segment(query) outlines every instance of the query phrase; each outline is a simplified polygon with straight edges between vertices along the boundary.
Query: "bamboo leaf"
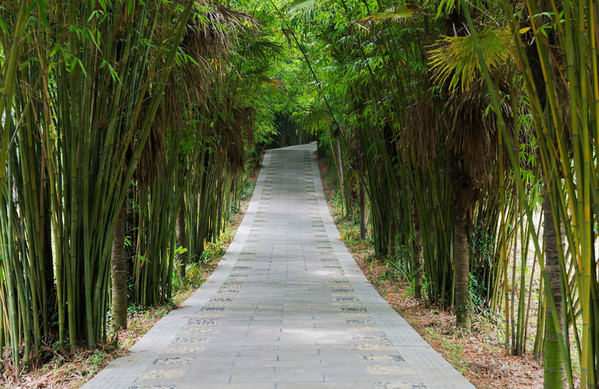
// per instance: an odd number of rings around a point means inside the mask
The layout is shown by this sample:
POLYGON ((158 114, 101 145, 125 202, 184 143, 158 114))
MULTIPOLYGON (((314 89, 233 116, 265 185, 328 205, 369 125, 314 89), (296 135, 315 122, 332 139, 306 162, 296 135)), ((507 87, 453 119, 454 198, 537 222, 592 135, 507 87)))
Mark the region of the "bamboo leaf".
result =
POLYGON ((122 85, 123 85, 122 81, 120 79, 118 74, 115 70, 106 60, 102 60, 100 67, 100 69, 101 69, 106 66, 108 69, 113 80, 113 81, 117 82, 122 85))
POLYGON ((129 16, 133 14, 135 8, 136 2, 136 0, 129 0, 128 3, 128 10, 127 8, 128 14, 129 16))
POLYGON ((459 10, 460 4, 460 2, 455 0, 441 0, 437 8, 436 18, 438 18, 444 13, 448 15, 449 14, 456 8, 459 10))
POLYGON ((73 57, 70 67, 70 71, 72 72, 76 67, 79 67, 86 78, 87 78, 87 73, 82 63, 78 57, 73 57))
POLYGON ((30 4, 25 11, 25 18, 28 19, 29 19, 30 16, 34 9, 38 6, 38 2, 36 1, 30 4))
POLYGON ((519 31, 519 34, 524 34, 528 32, 528 30, 529 32, 531 28, 529 27, 523 27, 525 28, 521 28, 519 31))
POLYGON ((107 0, 97 0, 104 12, 106 12, 107 8, 107 0))
POLYGON ((143 263, 150 263, 149 259, 142 255, 138 254, 137 253, 136 258, 139 260, 143 263))
POLYGON ((39 19, 44 26, 48 28, 50 27, 47 16, 46 12, 48 9, 48 5, 43 1, 37 1, 37 4, 39 19))
POLYGON ((0 20, 0 30, 2 30, 2 33, 6 35, 10 34, 9 33, 8 31, 9 31, 6 23, 1 17, 0 20))

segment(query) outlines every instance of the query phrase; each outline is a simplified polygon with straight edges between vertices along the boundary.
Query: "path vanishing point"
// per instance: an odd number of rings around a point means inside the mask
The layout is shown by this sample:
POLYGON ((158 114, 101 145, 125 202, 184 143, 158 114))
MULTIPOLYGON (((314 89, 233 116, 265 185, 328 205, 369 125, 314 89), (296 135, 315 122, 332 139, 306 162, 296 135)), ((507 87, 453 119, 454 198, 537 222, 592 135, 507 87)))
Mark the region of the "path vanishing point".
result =
POLYGON ((267 151, 254 193, 244 219, 224 258, 210 277, 182 306, 162 319, 131 349, 129 354, 114 361, 83 387, 87 389, 151 388, 156 389, 206 388, 253 389, 365 389, 474 388, 470 383, 423 340, 385 301, 367 280, 343 244, 327 207, 317 165, 315 144, 267 151))

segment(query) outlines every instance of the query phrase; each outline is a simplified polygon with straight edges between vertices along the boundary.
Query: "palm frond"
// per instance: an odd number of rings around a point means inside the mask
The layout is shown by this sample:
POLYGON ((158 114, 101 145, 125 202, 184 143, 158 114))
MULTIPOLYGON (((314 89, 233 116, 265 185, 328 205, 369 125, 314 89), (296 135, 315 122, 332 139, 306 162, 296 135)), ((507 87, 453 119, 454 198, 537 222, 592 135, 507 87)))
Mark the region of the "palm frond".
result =
POLYGON ((416 99, 413 103, 408 105, 404 119, 404 127, 400 136, 399 145, 403 156, 410 158, 419 167, 426 167, 433 163, 437 157, 438 133, 437 121, 434 119, 439 116, 435 112, 435 108, 433 100, 429 95, 425 95, 416 99))
POLYGON ((242 57, 255 58, 265 61, 269 60, 282 53, 283 47, 279 44, 270 40, 266 39, 249 39, 242 48, 241 53, 242 57))
MULTIPOLYGON (((482 80, 478 79, 467 91, 460 90, 451 94, 443 110, 443 123, 447 132, 446 142, 453 154, 457 156, 459 160, 458 164, 459 170, 473 181, 473 186, 477 188, 486 188, 492 183, 492 171, 498 157, 498 150, 495 144, 498 132, 497 121, 494 112, 488 110, 490 99, 482 80)), ((511 105, 504 101, 501 105, 502 114, 506 123, 513 123, 513 113, 511 105)))
MULTIPOLYGON (((449 82, 447 86, 450 91, 455 91, 458 87, 465 91, 482 75, 474 41, 471 35, 466 36, 444 37, 438 41, 438 47, 429 52, 430 58, 429 62, 434 73, 434 81, 441 86, 445 86, 449 82)), ((513 48, 513 42, 511 34, 508 30, 486 29, 480 35, 480 42, 485 62, 489 69, 496 69, 507 61, 513 48)))
POLYGON ((400 20, 411 17, 415 12, 414 6, 410 4, 407 4, 400 8, 391 8, 379 13, 375 13, 361 18, 356 21, 361 22, 373 22, 391 20, 395 21, 400 20))

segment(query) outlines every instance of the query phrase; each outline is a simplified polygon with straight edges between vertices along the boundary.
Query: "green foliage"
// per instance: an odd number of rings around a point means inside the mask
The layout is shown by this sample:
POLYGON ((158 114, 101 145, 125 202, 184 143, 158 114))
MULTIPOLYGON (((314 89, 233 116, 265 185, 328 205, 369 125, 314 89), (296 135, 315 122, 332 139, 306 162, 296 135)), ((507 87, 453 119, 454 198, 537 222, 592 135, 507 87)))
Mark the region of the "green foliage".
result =
POLYGON ((205 264, 210 262, 216 259, 221 257, 224 253, 224 248, 219 238, 216 242, 204 242, 204 250, 201 257, 201 262, 205 264))
POLYGON ((470 269, 469 288, 471 300, 479 313, 482 313, 490 307, 490 301, 493 292, 491 288, 494 287, 493 282, 488 280, 489 274, 493 274, 497 266, 495 236, 491 234, 481 226, 477 226, 474 232, 470 237, 469 241, 470 253, 470 269))
MULTIPOLYGON (((452 91, 458 88, 466 92, 474 82, 482 77, 474 40, 470 34, 466 36, 446 36, 441 38, 439 46, 431 51, 430 65, 435 75, 435 82, 443 87, 449 81, 448 89, 452 91)), ((489 69, 493 70, 506 63, 512 52, 512 36, 510 30, 500 30, 487 28, 480 33, 480 44, 483 49, 483 56, 489 69)))

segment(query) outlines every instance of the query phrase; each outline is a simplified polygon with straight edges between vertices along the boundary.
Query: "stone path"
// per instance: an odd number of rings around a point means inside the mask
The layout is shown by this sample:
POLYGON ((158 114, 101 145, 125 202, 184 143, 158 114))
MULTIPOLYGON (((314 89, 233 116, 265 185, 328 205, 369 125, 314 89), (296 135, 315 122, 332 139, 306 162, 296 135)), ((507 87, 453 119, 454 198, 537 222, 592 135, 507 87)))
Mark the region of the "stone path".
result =
POLYGON ((113 362, 88 383, 84 388, 209 388, 328 389, 473 388, 470 384, 421 338, 378 294, 368 282, 340 240, 325 201, 315 155, 315 144, 268 151, 248 211, 225 257, 213 274, 183 305, 162 319, 132 348, 130 354, 113 362))

